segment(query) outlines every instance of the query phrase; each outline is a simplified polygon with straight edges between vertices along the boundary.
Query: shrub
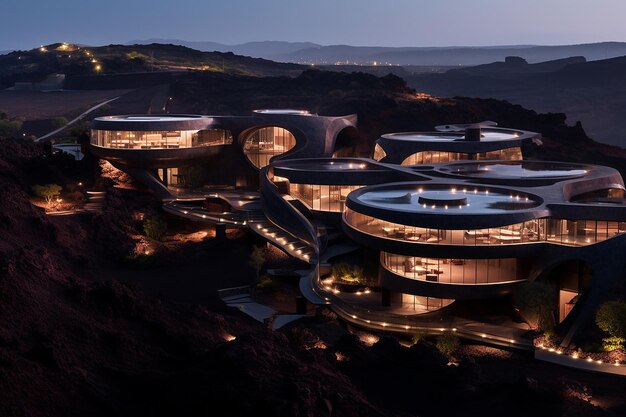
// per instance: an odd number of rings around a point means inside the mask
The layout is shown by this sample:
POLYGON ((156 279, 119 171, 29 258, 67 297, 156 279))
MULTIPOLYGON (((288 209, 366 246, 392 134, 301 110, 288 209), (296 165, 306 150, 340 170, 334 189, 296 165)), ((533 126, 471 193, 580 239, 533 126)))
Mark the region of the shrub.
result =
POLYGON ((596 313, 596 323, 600 329, 607 333, 611 336, 617 338, 626 339, 626 304, 622 301, 610 301, 602 304, 598 309, 596 313))
POLYGON ((154 258, 152 255, 142 254, 132 255, 128 256, 123 259, 123 263, 128 267, 132 269, 146 269, 150 267, 154 262, 154 258))
POLYGON ((336 280, 351 284, 365 284, 366 282, 363 272, 363 268, 357 265, 352 265, 345 263, 340 263, 333 265, 332 272, 335 279, 336 280))
POLYGON ((52 121, 52 123, 53 127, 58 128, 60 128, 68 124, 68 120, 64 117, 55 117, 52 121))
POLYGON ((621 349, 624 347, 625 339, 620 337, 608 337, 610 338, 606 338, 602 339, 602 348, 603 350, 608 352, 616 350, 621 349))
POLYGON ((6 118, 0 118, 0 137, 10 138, 16 136, 20 130, 22 126, 22 122, 18 120, 10 120, 6 118))
POLYGON ((439 336, 436 341, 436 347, 441 353, 449 358, 457 351, 460 345, 459 338, 454 333, 450 332, 446 332, 439 336))
POLYGON ((260 290, 267 291, 271 291, 275 289, 274 280, 269 276, 266 275, 257 280, 256 284, 256 288, 260 290))
POLYGON ((48 206, 53 200, 59 196, 62 189, 61 185, 53 184, 46 184, 44 185, 36 185, 32 187, 34 193, 39 197, 44 198, 48 206))
POLYGON ((143 225, 144 232, 147 237, 151 239, 157 240, 161 240, 164 236, 167 230, 167 224, 165 220, 162 216, 154 215, 149 217, 144 220, 143 225))
POLYGON ((556 293, 556 287, 552 284, 541 282, 528 282, 518 286, 514 294, 515 301, 520 310, 520 313, 529 324, 545 332, 548 337, 552 335, 555 323, 554 313, 556 293))
POLYGON ((426 339, 427 333, 421 330, 416 330, 411 334, 412 344, 415 344, 426 339))
POLYGON ((266 261, 264 248, 260 246, 254 246, 249 259, 248 263, 251 267, 255 269, 257 282, 259 281, 261 268, 262 268, 266 261))

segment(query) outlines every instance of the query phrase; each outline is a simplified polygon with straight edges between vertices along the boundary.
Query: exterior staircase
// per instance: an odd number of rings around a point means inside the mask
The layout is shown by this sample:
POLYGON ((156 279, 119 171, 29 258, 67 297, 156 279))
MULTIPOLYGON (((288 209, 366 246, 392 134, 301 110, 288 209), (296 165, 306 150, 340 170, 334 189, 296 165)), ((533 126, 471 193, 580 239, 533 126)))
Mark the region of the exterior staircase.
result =
POLYGON ((317 263, 317 256, 315 248, 299 239, 273 223, 264 217, 260 219, 251 220, 249 226, 251 230, 292 256, 305 262, 311 264, 317 263))
POLYGON ((84 206, 84 210, 90 212, 99 212, 103 209, 106 196, 106 192, 100 191, 87 191, 87 201, 84 206))

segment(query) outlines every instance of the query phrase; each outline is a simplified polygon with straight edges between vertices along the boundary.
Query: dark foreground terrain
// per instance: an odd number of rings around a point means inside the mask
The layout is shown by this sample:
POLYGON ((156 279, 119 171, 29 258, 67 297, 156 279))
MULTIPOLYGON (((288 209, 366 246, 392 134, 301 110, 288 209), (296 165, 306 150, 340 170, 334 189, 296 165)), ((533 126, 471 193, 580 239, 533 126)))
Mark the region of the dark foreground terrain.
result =
MULTIPOLYGON (((131 257, 136 251, 137 237, 143 233, 137 218, 159 211, 159 203, 131 182, 102 174, 100 164, 88 155, 79 165, 62 156, 46 156, 44 147, 9 139, 0 139, 0 329, 0 415, 5 416, 211 416, 436 416, 623 415, 626 381, 566 370, 537 362, 523 355, 469 346, 458 352, 459 366, 448 365, 448 360, 427 340, 405 348, 395 338, 383 337, 371 347, 347 332, 328 311, 279 331, 272 331, 218 302, 215 289, 252 282, 256 274, 245 262, 252 246, 261 242, 244 233, 219 242, 210 238, 171 247, 163 244, 144 264, 131 257), (107 191, 103 211, 55 217, 32 204, 31 185, 44 183, 75 184, 81 180, 86 188, 107 191)), ((322 114, 358 113, 362 135, 355 145, 359 153, 366 155, 376 137, 382 132, 431 128, 435 124, 493 119, 505 125, 544 132, 544 145, 527 150, 531 156, 610 164, 626 172, 625 151, 590 141, 581 126, 566 126, 563 114, 543 115, 495 100, 441 99, 416 94, 400 78, 308 71, 296 78, 259 78, 218 74, 189 74, 168 86, 173 98, 172 112, 236 114, 281 103, 286 107, 309 108, 322 114)), ((149 101, 122 97, 109 111, 137 108, 149 101)), ((170 218, 171 233, 188 230, 170 218)))
MULTIPOLYGON (((134 284, 120 258, 133 246, 128 236, 137 232, 131 220, 133 209, 150 210, 154 201, 141 192, 120 196, 124 191, 112 187, 111 180, 92 177, 90 185, 108 191, 106 208, 102 213, 57 217, 48 216, 31 204, 27 184, 41 179, 72 180, 57 169, 67 161, 44 157, 40 148, 5 139, 0 156, 0 185, 3 194, 12 196, 0 202, 0 225, 3 238, 0 245, 0 416, 77 416, 180 415, 381 416, 504 415, 618 415, 625 410, 619 394, 626 388, 626 381, 574 372, 534 362, 524 355, 467 347, 460 353, 460 366, 454 366, 427 341, 406 349, 395 338, 383 337, 370 348, 345 331, 331 314, 321 314, 281 331, 273 331, 221 305, 213 292, 230 276, 239 284, 252 281, 254 273, 242 262, 218 263, 219 257, 245 256, 255 239, 241 234, 216 245, 215 238, 188 245, 176 262, 187 275, 201 273, 205 276, 150 280, 151 270, 157 275, 174 264, 169 251, 159 252, 154 264, 138 269, 134 284), (170 293, 173 280, 188 287, 170 293), (207 259, 214 268, 199 267, 207 259), (115 271, 126 271, 124 276, 117 276, 115 271)), ((87 163, 77 172, 83 176, 93 169, 87 163)))

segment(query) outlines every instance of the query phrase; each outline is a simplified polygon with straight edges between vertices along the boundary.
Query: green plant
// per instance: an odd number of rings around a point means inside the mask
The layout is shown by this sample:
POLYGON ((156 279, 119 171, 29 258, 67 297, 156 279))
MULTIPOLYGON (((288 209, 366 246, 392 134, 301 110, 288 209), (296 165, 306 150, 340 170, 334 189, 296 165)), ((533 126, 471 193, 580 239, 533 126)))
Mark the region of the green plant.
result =
POLYGON ((257 289, 266 291, 270 291, 275 289, 275 287, 273 279, 269 276, 266 275, 257 280, 256 285, 255 285, 257 289))
POLYGON ((427 333, 421 330, 416 330, 411 334, 412 344, 416 344, 417 342, 422 341, 426 339, 427 333))
POLYGON ((53 184, 47 184, 43 185, 36 185, 32 187, 33 192, 39 197, 44 198, 48 206, 52 201, 52 200, 60 196, 60 193, 62 189, 61 185, 53 184))
POLYGON ((625 339, 621 337, 610 337, 608 338, 603 338, 602 341, 602 348, 603 350, 608 352, 623 348, 625 343, 626 339, 625 339))
POLYGON ((263 247, 259 246, 254 246, 249 258, 248 263, 251 267, 255 269, 256 275, 256 280, 259 281, 260 277, 260 272, 262 268, 266 261, 265 254, 263 247))
POLYGON ((365 278, 363 272, 363 268, 357 265, 352 265, 345 263, 339 263, 332 266, 332 273, 336 281, 340 281, 351 284, 365 284, 365 278))
POLYGON ((22 122, 17 120, 0 120, 0 136, 7 137, 14 137, 18 133, 22 126, 22 122))
POLYGON ((123 259, 123 263, 128 267, 132 269, 146 269, 150 267, 154 262, 154 257, 150 254, 137 254, 135 255, 129 255, 123 259))
POLYGON ((437 337, 436 344, 436 348, 444 355, 449 358, 457 351, 460 346, 459 339, 457 335, 451 332, 446 332, 437 337))
POLYGON ((163 217, 158 215, 153 215, 145 219, 143 223, 143 229, 146 236, 151 239, 157 240, 161 240, 164 236, 167 230, 167 223, 163 217))
POLYGON ((626 303, 622 301, 609 301, 602 304, 597 311, 595 320, 599 328, 613 337, 626 339, 626 303))
POLYGON ((553 284, 535 281, 522 284, 518 286, 514 294, 515 301, 520 311, 520 313, 531 326, 543 331, 548 336, 553 335, 555 322, 554 314, 556 294, 556 288, 553 284))
POLYGON ((53 127, 58 128, 60 128, 68 124, 68 120, 64 117, 55 117, 52 121, 52 123, 53 127))

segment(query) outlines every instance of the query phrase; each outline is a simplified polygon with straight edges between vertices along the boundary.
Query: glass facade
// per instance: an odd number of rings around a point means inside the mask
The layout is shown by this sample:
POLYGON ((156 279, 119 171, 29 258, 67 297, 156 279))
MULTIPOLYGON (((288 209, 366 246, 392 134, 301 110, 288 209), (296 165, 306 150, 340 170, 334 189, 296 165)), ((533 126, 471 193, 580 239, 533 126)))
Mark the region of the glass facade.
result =
POLYGON ((185 187, 186 183, 185 175, 179 171, 179 168, 174 167, 170 168, 158 169, 157 172, 159 177, 164 184, 170 186, 185 187))
POLYGON ((217 129, 174 131, 119 131, 97 130, 93 129, 91 135, 91 144, 98 146, 107 148, 126 149, 161 149, 184 148, 232 144, 233 140, 232 135, 229 130, 217 129))
POLYGON ((248 158, 258 169, 268 165, 271 157, 282 154, 293 148, 296 144, 296 140, 292 133, 283 128, 277 127, 265 127, 255 131, 245 140, 244 147, 244 152, 248 158))
POLYGON ((408 310, 413 311, 419 313, 424 313, 437 310, 447 306, 451 304, 455 300, 449 299, 442 299, 430 297, 419 296, 408 294, 402 294, 402 304, 403 310, 408 310))
POLYGON ((414 257, 381 252, 381 263, 388 270, 398 275, 411 279, 431 282, 451 284, 486 284, 517 281, 527 279, 524 273, 527 269, 519 264, 525 260, 514 258, 480 259, 456 259, 434 258, 414 257))
POLYGON ((482 229, 450 230, 407 226, 378 219, 359 213, 347 208, 345 212, 345 220, 347 224, 362 232, 385 239, 405 241, 422 244, 463 245, 476 246, 546 242, 572 246, 582 246, 599 242, 626 232, 626 222, 590 220, 573 220, 542 218, 499 227, 482 229))
POLYGON ((289 187, 289 192, 292 197, 296 198, 313 210, 335 212, 343 212, 347 195, 351 192, 364 186, 361 185, 327 185, 305 184, 297 184, 291 183, 289 187))
POLYGON ((375 144, 374 152, 373 157, 374 160, 379 161, 386 157, 386 153, 382 147, 378 144, 375 144))
POLYGON ((443 163, 467 160, 522 160, 522 155, 521 148, 517 147, 502 149, 501 150, 472 154, 455 152, 435 151, 426 151, 418 152, 409 156, 400 165, 411 165, 428 164, 443 163))

